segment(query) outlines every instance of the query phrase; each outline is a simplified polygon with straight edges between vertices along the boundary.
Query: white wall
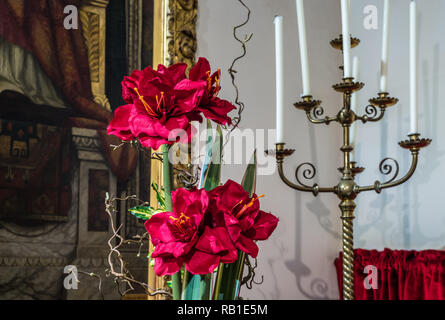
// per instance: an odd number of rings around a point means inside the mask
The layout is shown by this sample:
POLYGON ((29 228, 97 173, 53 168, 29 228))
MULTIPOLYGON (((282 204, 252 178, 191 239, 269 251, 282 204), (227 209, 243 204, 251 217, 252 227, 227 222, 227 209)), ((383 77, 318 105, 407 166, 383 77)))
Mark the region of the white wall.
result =
MULTIPOLYGON (((445 4, 439 0, 429 0, 428 5, 420 3, 420 42, 421 110, 420 130, 423 134, 434 139, 434 144, 421 155, 420 167, 414 178, 404 186, 378 194, 372 193, 359 195, 356 225, 356 246, 366 248, 438 248, 445 245, 443 228, 445 221, 440 202, 440 176, 445 167, 440 160, 443 153, 439 138, 439 119, 443 119, 442 111, 437 104, 445 98, 439 89, 444 82, 444 72, 439 63, 444 54, 440 47, 445 45, 443 22, 439 18, 445 16, 445 4)), ((248 54, 236 67, 241 99, 247 105, 240 128, 271 129, 275 128, 275 64, 273 16, 284 15, 285 57, 285 138, 287 146, 299 150, 286 163, 286 173, 292 180, 297 165, 308 161, 315 164, 318 171, 315 181, 323 186, 333 186, 338 182, 339 174, 336 168, 342 165, 342 155, 338 149, 342 143, 341 131, 338 124, 316 126, 310 125, 303 114, 292 106, 302 91, 301 86, 295 0, 244 0, 252 11, 251 21, 237 33, 242 38, 247 34, 254 34, 248 45, 248 54)), ((264 283, 250 291, 243 289, 242 296, 252 299, 293 299, 338 298, 337 278, 332 264, 341 247, 341 228, 338 200, 335 196, 323 194, 315 198, 310 194, 296 192, 285 186, 276 174, 258 176, 257 192, 267 195, 261 202, 263 210, 274 212, 280 219, 279 226, 270 240, 260 244, 258 275, 264 275, 264 283)), ((360 164, 368 168, 358 180, 363 184, 371 184, 377 179, 384 179, 378 172, 378 162, 389 155, 400 159, 401 173, 409 166, 408 154, 400 150, 396 143, 404 138, 409 126, 408 109, 408 0, 393 0, 393 19, 391 25, 390 67, 389 86, 391 94, 400 98, 400 104, 388 111, 388 115, 381 123, 364 126, 359 125, 357 136, 361 142, 357 155, 360 164)), ((334 115, 342 105, 341 96, 331 89, 331 85, 340 81, 342 75, 338 67, 342 62, 340 52, 330 47, 329 41, 341 33, 339 1, 313 0, 305 2, 313 96, 323 101, 323 106, 327 115, 334 115)), ((242 50, 232 36, 233 27, 245 20, 246 10, 235 0, 200 0, 199 5, 198 32, 198 55, 207 57, 214 68, 220 67, 223 73, 221 97, 234 101, 234 91, 227 70, 233 60, 242 50)), ((366 106, 367 100, 377 92, 381 31, 364 30, 362 23, 364 6, 371 3, 382 9, 382 0, 354 0, 352 5, 353 19, 353 34, 363 41, 354 53, 360 55, 362 80, 366 83, 366 88, 360 92, 359 100, 360 106, 366 106)), ((225 179, 231 178, 240 181, 245 165, 224 165, 223 174, 225 179)), ((257 145, 261 154, 265 146, 257 145)), ((247 146, 249 153, 255 146, 247 146)), ((271 138, 267 143, 274 145, 271 138)))
MULTIPOLYGON (((419 130, 423 136, 433 138, 433 144, 428 148, 421 151, 419 166, 414 176, 404 185, 384 192, 380 195, 373 193, 360 195, 358 201, 356 243, 358 247, 381 249, 387 247, 394 249, 439 249, 445 245, 445 217, 441 200, 443 192, 442 178, 445 171, 445 162, 443 164, 444 144, 441 138, 445 132, 445 128, 440 128, 440 121, 445 119, 445 114, 441 104, 444 100, 445 71, 443 63, 445 40, 444 32, 445 2, 440 0, 418 1, 419 17, 419 107, 420 111, 419 130)), ((399 160, 401 173, 406 172, 410 164, 410 154, 399 147, 396 142, 406 138, 409 128, 409 0, 392 0, 390 29, 389 81, 388 89, 392 96, 398 97, 400 101, 398 105, 390 109, 382 122, 358 127, 357 134, 358 141, 362 141, 359 146, 358 159, 368 169, 358 178, 361 184, 372 184, 378 175, 378 165, 381 159, 392 157, 399 160)), ((360 92, 359 105, 365 106, 368 98, 376 94, 378 88, 379 62, 381 43, 381 30, 364 30, 361 14, 365 6, 371 3, 376 5, 380 13, 383 9, 383 1, 353 0, 352 9, 355 14, 352 22, 355 35, 362 40, 362 44, 354 50, 361 60, 360 71, 367 86, 360 92)))

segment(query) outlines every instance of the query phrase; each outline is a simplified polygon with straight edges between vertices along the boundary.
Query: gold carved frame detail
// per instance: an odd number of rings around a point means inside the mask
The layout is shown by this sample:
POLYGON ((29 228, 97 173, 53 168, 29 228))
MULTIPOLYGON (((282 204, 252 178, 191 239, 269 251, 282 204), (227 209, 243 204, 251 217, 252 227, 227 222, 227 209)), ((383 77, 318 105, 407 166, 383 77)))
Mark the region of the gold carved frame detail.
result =
POLYGON ((82 32, 85 42, 87 48, 91 81, 91 87, 94 99, 95 102, 107 109, 111 111, 111 107, 105 92, 105 61, 106 39, 106 8, 110 0, 85 0, 82 4, 79 11, 79 17, 82 27, 82 32))
POLYGON ((198 0, 170 0, 168 4, 169 13, 167 26, 168 32, 167 36, 168 60, 169 64, 182 62, 187 64, 190 68, 195 62, 195 57, 197 49, 196 26, 198 7, 198 0))

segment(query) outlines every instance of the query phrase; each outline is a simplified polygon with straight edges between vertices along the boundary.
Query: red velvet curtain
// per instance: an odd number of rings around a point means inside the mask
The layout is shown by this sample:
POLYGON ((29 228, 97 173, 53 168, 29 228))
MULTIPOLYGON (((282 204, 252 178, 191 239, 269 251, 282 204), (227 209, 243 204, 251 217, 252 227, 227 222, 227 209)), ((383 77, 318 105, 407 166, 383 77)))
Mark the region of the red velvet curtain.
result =
MULTIPOLYGON (((395 250, 385 249, 385 251, 354 249, 355 257, 354 273, 355 297, 358 300, 445 300, 445 251, 429 250, 419 251, 395 250), (365 266, 375 266, 377 271, 377 289, 367 289, 365 285, 365 279, 369 274, 365 273, 365 266)), ((342 252, 334 263, 336 267, 340 294, 342 300, 342 252)))
POLYGON ((110 147, 110 143, 118 144, 114 137, 107 136, 104 129, 112 118, 112 113, 95 103, 92 95, 87 52, 80 26, 77 30, 65 30, 63 23, 65 16, 63 10, 66 5, 80 5, 82 0, 0 0, 0 35, 6 40, 19 46, 32 53, 39 62, 55 86, 59 88, 78 115, 69 119, 67 125, 72 126, 97 129, 103 142, 104 151, 111 168, 120 181, 126 181, 135 168, 137 159, 135 150, 126 146, 114 152, 110 147))

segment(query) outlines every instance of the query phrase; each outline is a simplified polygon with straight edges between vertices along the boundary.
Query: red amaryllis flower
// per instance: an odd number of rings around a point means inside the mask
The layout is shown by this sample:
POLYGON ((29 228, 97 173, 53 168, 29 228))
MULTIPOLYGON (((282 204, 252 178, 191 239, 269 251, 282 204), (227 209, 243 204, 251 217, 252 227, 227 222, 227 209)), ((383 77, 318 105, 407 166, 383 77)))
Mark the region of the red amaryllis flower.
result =
POLYGON ((224 225, 227 228, 229 236, 236 247, 240 250, 250 255, 255 258, 258 253, 258 247, 255 242, 257 240, 267 240, 278 224, 278 218, 271 214, 260 210, 258 198, 262 197, 255 195, 251 198, 241 185, 229 179, 224 185, 216 188, 209 192, 211 201, 209 210, 213 213, 213 225, 218 226, 224 225))
POLYGON ((217 96, 221 88, 220 82, 221 78, 221 73, 219 69, 211 75, 211 70, 210 65, 207 59, 200 57, 195 66, 190 70, 189 79, 193 81, 205 81, 207 86, 205 93, 196 111, 202 112, 205 117, 218 123, 223 125, 232 123, 231 118, 226 114, 237 108, 226 100, 218 98, 217 96))
POLYGON ((163 144, 172 144, 178 141, 189 142, 193 134, 192 127, 189 121, 200 120, 199 116, 193 112, 199 104, 201 99, 205 92, 206 84, 202 81, 191 81, 185 78, 186 64, 177 64, 167 68, 159 64, 157 72, 150 67, 142 71, 134 71, 130 77, 126 77, 122 83, 123 91, 123 96, 129 104, 116 109, 114 118, 110 123, 107 129, 108 134, 113 134, 125 141, 138 139, 142 145, 156 149, 163 144))
POLYGON ((149 67, 143 70, 134 70, 130 76, 125 76, 123 81, 121 82, 122 88, 122 96, 125 101, 130 104, 133 104, 135 100, 139 100, 139 96, 133 88, 140 88, 141 82, 145 81, 149 81, 154 78, 162 76, 162 80, 166 85, 167 87, 172 88, 178 83, 186 78, 185 72, 187 67, 187 65, 183 63, 179 63, 173 65, 168 68, 162 65, 158 65, 158 70, 156 71, 149 67))
POLYGON ((199 190, 195 189, 188 191, 184 189, 179 189, 172 193, 173 212, 166 212, 155 214, 145 224, 147 230, 155 247, 151 257, 155 258, 155 272, 159 275, 172 275, 179 271, 184 263, 187 270, 193 274, 207 274, 213 272, 220 262, 231 263, 237 260, 237 252, 230 239, 225 228, 210 228, 203 225, 208 206, 208 195, 204 189, 199 190))

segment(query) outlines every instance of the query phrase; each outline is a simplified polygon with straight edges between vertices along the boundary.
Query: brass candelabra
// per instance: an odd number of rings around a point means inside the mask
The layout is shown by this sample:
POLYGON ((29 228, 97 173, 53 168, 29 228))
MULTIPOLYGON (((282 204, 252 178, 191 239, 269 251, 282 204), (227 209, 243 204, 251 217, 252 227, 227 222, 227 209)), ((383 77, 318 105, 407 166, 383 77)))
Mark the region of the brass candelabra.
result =
MULTIPOLYGON (((359 186, 355 181, 355 176, 364 171, 364 167, 359 167, 355 161, 351 161, 350 155, 354 148, 350 141, 350 127, 355 121, 368 122, 376 122, 382 119, 387 108, 392 106, 399 102, 397 98, 390 97, 388 93, 382 92, 376 97, 369 100, 369 104, 365 109, 365 115, 359 117, 351 108, 351 94, 363 88, 364 84, 360 82, 355 82, 353 78, 344 78, 341 83, 333 85, 334 90, 343 94, 343 106, 335 117, 323 117, 324 111, 319 100, 314 100, 312 96, 304 96, 301 101, 294 104, 296 108, 305 112, 308 119, 311 123, 328 125, 332 122, 338 122, 343 127, 343 144, 340 149, 344 156, 343 167, 338 168, 342 175, 338 184, 333 187, 321 187, 317 184, 307 185, 300 180, 299 172, 303 167, 308 166, 303 172, 304 179, 311 180, 316 176, 316 168, 310 163, 304 163, 297 167, 295 174, 297 183, 292 182, 284 175, 283 164, 285 158, 293 154, 295 150, 285 148, 285 143, 276 143, 276 150, 269 150, 265 152, 276 157, 279 175, 285 184, 294 189, 305 192, 312 192, 315 197, 320 193, 335 193, 340 200, 339 207, 341 211, 342 226, 343 268, 343 299, 348 300, 354 300, 354 280, 353 223, 356 205, 354 200, 362 192, 373 190, 378 193, 385 189, 397 186, 405 182, 412 176, 416 169, 420 149, 427 146, 431 143, 431 139, 422 139, 418 133, 410 134, 408 140, 398 142, 402 148, 410 150, 412 158, 411 167, 405 175, 398 179, 399 167, 397 161, 391 158, 385 158, 380 162, 379 169, 383 175, 393 175, 385 182, 375 181, 373 185, 365 186, 359 186)), ((342 36, 330 42, 335 49, 342 50, 342 36)), ((359 39, 351 37, 351 48, 359 45, 359 39)))

